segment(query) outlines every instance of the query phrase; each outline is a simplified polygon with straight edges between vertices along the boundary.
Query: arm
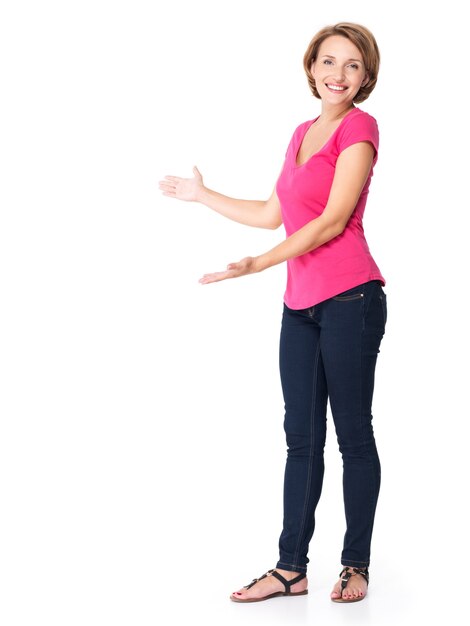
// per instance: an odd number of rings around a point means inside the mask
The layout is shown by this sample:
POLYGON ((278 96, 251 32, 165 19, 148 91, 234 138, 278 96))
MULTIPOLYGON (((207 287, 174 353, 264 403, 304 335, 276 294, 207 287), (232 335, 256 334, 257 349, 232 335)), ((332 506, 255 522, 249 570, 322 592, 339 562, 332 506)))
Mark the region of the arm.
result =
POLYGON ((369 142, 359 142, 348 147, 339 155, 336 166, 334 178, 327 204, 322 214, 308 223, 271 250, 257 257, 247 257, 239 262, 229 264, 226 271, 207 274, 199 281, 204 284, 240 276, 261 271, 287 260, 307 253, 317 248, 339 235, 343 232, 356 205, 369 174, 374 155, 374 148, 369 142))
POLYGON ((166 176, 163 181, 160 181, 159 186, 165 196, 172 197, 182 200, 200 202, 223 216, 240 223, 250 226, 271 229, 276 229, 281 225, 282 221, 279 201, 275 189, 273 191, 269 199, 265 201, 247 200, 236 199, 223 195, 204 186, 202 177, 198 169, 193 167, 194 177, 190 179, 171 176, 166 176))

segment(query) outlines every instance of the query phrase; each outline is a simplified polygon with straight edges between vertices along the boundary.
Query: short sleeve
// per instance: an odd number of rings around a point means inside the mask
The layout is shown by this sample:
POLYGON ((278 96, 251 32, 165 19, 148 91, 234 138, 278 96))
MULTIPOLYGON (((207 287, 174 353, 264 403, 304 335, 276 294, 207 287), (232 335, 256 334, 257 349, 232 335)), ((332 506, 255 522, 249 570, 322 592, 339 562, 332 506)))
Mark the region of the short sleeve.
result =
POLYGON ((367 141, 371 143, 375 150, 375 160, 377 157, 379 142, 379 134, 377 122, 374 117, 363 111, 359 111, 358 113, 346 119, 344 124, 338 137, 338 153, 344 150, 348 147, 358 142, 367 141))

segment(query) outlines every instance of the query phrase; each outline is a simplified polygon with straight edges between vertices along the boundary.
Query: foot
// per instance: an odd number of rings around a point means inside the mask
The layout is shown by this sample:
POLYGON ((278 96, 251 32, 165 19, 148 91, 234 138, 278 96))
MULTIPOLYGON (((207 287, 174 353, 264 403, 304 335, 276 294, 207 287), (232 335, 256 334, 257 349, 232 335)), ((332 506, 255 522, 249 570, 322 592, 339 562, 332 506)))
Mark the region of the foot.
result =
POLYGON ((364 598, 367 593, 368 584, 364 577, 359 574, 355 574, 353 567, 348 567, 348 572, 354 573, 348 581, 343 593, 341 593, 341 577, 335 585, 330 597, 334 600, 341 598, 346 601, 352 601, 364 598))
MULTIPOLYGON (((283 583, 273 576, 269 575, 260 580, 249 589, 243 588, 231 594, 231 598, 238 601, 255 600, 259 600, 274 593, 282 592, 286 591, 283 583)), ((293 585, 290 589, 291 593, 299 593, 305 591, 308 585, 307 579, 306 577, 293 585)), ((299 575, 300 572, 293 572, 281 569, 276 569, 276 571, 288 580, 291 580, 299 575)))

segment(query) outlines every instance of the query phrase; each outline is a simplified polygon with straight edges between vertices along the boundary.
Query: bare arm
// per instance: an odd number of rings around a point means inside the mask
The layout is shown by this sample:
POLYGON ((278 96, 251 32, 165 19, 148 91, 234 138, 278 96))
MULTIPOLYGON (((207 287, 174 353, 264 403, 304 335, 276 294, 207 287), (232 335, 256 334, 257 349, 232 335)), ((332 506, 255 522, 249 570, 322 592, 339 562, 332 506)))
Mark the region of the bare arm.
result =
POLYGON ((184 178, 172 176, 167 176, 158 184, 165 196, 187 201, 194 201, 205 205, 223 216, 240 223, 250 226, 271 229, 277 229, 282 223, 280 206, 275 189, 268 200, 264 201, 237 199, 223 195, 204 186, 202 177, 198 169, 193 167, 194 178, 184 178))
POLYGON ((339 235, 343 232, 356 205, 364 185, 368 177, 374 155, 374 149, 369 142, 361 142, 352 145, 342 152, 338 158, 333 182, 327 204, 322 214, 305 225, 271 250, 257 257, 247 257, 239 262, 229 264, 226 271, 207 274, 199 281, 204 284, 261 271, 287 260, 309 252, 315 249, 339 235))

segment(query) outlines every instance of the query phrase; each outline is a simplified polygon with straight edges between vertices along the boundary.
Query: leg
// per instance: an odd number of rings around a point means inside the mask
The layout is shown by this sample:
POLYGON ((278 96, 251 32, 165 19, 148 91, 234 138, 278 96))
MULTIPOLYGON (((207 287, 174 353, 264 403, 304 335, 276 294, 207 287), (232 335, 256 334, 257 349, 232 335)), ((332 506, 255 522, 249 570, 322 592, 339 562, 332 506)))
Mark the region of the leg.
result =
POLYGON ((326 433, 326 412, 327 396, 325 380, 319 347, 319 330, 314 318, 313 310, 293 311, 285 307, 281 332, 280 351, 280 361, 281 379, 285 402, 285 426, 288 448, 284 489, 284 525, 280 540, 280 559, 275 570, 281 579, 274 574, 264 576, 231 595, 231 599, 238 602, 253 602, 285 594, 285 584, 282 580, 291 581, 290 595, 305 595, 308 583, 305 575, 308 561, 307 554, 309 542, 313 533, 315 508, 320 496, 324 470, 323 455, 326 433))
POLYGON ((315 517, 315 510, 321 494, 324 471, 324 449, 326 434, 326 420, 327 390, 320 349, 320 331, 315 319, 315 308, 299 311, 293 311, 285 307, 280 342, 280 365, 281 379, 285 403, 285 420, 284 424, 288 448, 284 486, 284 517, 282 534, 279 541, 280 557, 276 567, 297 572, 306 572, 308 560, 307 555, 309 543, 314 531, 315 517))
MULTIPOLYGON (((321 343, 330 400, 338 441, 343 460, 343 490, 347 528, 345 536, 341 561, 343 565, 358 568, 369 566, 371 537, 380 485, 380 465, 373 432, 371 411, 376 360, 384 330, 386 315, 385 296, 379 284, 374 281, 348 291, 324 303, 321 319, 322 330, 321 343)), ((354 581, 359 582, 363 577, 354 575, 354 581)))

